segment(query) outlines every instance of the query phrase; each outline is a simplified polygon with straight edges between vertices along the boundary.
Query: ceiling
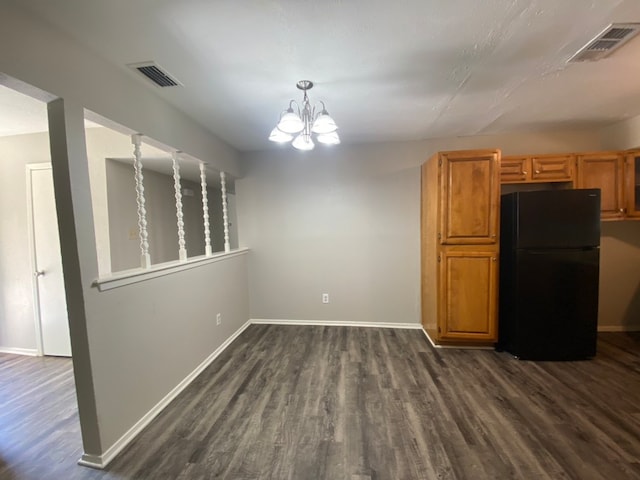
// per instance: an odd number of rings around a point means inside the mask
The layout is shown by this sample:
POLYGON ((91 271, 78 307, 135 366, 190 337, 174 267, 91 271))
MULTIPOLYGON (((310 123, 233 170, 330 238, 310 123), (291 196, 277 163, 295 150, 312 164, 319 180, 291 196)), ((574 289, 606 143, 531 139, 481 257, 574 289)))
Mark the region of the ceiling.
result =
POLYGON ((322 99, 338 124, 343 143, 417 140, 437 137, 464 136, 554 128, 602 126, 640 114, 640 36, 607 58, 596 62, 567 63, 567 59, 612 22, 640 22, 640 3, 636 0, 294 0, 112 0, 92 3, 85 0, 21 0, 18 5, 40 16, 140 82, 148 82, 125 65, 153 59, 184 85, 168 88, 148 87, 241 152, 271 148, 267 136, 290 99, 302 98, 295 85, 299 79, 310 79, 316 84, 309 94, 312 103, 322 99))
POLYGON ((15 91, 0 84, 0 137, 23 134, 43 132, 48 130, 47 109, 46 103, 15 91))

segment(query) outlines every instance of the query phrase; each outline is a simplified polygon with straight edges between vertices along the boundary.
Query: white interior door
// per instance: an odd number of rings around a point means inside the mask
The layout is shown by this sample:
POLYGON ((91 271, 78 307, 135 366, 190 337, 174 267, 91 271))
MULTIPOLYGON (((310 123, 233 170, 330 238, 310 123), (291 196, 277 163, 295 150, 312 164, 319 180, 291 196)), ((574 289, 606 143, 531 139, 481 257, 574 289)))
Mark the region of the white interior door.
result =
POLYGON ((36 294, 36 310, 40 328, 41 350, 44 355, 71 356, 71 349, 60 248, 51 165, 29 165, 28 173, 30 180, 30 188, 34 258, 34 270, 36 294))

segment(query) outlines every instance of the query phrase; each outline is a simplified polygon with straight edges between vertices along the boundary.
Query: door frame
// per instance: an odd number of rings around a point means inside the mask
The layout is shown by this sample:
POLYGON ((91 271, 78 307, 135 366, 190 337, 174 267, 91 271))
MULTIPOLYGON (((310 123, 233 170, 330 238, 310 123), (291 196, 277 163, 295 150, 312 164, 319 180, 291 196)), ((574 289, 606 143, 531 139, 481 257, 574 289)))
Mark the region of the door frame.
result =
POLYGON ((52 163, 34 163, 25 165, 26 177, 27 209, 28 239, 29 239, 30 263, 31 270, 30 275, 32 287, 33 302, 34 320, 36 339, 36 344, 37 356, 44 356, 44 351, 41 322, 40 299, 37 279, 35 273, 37 266, 37 261, 35 239, 35 226, 33 212, 33 189, 32 172, 43 170, 52 170, 52 163))

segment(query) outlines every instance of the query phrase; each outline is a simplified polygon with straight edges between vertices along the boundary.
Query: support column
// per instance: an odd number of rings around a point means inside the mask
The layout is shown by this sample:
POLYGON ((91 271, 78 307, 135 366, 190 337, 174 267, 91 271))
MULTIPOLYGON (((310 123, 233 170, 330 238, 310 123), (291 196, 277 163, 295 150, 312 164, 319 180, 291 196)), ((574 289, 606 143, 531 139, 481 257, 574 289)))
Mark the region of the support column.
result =
POLYGON ((82 106, 62 99, 56 99, 48 104, 49 134, 54 185, 69 326, 72 348, 73 369, 84 453, 82 459, 92 461, 98 459, 103 452, 94 378, 93 360, 89 348, 89 329, 95 289, 90 286, 92 280, 98 277, 98 267, 90 183, 84 127, 84 111, 82 106))
POLYGON ((230 252, 229 232, 228 213, 227 201, 226 184, 226 175, 224 171, 221 171, 220 174, 221 185, 222 203, 223 217, 224 239, 224 248, 225 252, 230 252))
POLYGON ((136 196, 138 219, 139 232, 141 255, 141 268, 149 268, 151 265, 149 249, 144 190, 142 167, 141 146, 141 142, 142 134, 132 134, 132 143, 134 146, 134 165, 136 189, 136 196))
POLYGON ((179 260, 182 261, 187 261, 187 254, 184 229, 183 212, 182 196, 180 178, 179 155, 179 151, 173 151, 172 156, 173 174, 176 205, 176 212, 178 232, 179 260))
POLYGON ((200 174, 202 194, 203 216, 204 227, 205 241, 205 256, 212 256, 212 249, 210 235, 209 210, 208 207, 207 181, 206 178, 206 165, 204 162, 200 162, 199 166, 200 168, 200 174))

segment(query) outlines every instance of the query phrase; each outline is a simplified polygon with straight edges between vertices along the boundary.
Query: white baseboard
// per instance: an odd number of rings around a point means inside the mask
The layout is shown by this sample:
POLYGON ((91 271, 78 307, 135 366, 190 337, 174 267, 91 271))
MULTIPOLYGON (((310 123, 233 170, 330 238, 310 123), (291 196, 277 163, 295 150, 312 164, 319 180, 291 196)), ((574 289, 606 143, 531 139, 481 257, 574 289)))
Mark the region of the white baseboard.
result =
POLYGON ((630 325, 632 326, 622 325, 599 325, 597 329, 599 333, 600 332, 627 332, 640 331, 640 326, 636 325, 636 326, 630 325))
POLYGON ((210 355, 149 411, 120 438, 101 455, 85 454, 84 452, 77 464, 98 469, 104 469, 115 457, 119 453, 175 398, 230 345, 252 322, 249 320, 234 333, 210 355))
POLYGON ((33 356, 38 356, 38 353, 36 349, 15 348, 11 347, 0 347, 0 353, 4 353, 20 355, 33 356))
POLYGON ((381 328, 415 329, 421 329, 422 325, 419 323, 387 323, 365 322, 353 322, 324 320, 305 320, 283 319, 250 319, 251 323, 256 324, 292 325, 325 326, 339 326, 358 327, 381 328))
POLYGON ((479 350, 494 350, 494 347, 488 346, 483 346, 465 345, 461 346, 451 345, 441 345, 435 344, 424 328, 423 332, 433 348, 440 349, 454 349, 458 350, 462 349, 479 350))

